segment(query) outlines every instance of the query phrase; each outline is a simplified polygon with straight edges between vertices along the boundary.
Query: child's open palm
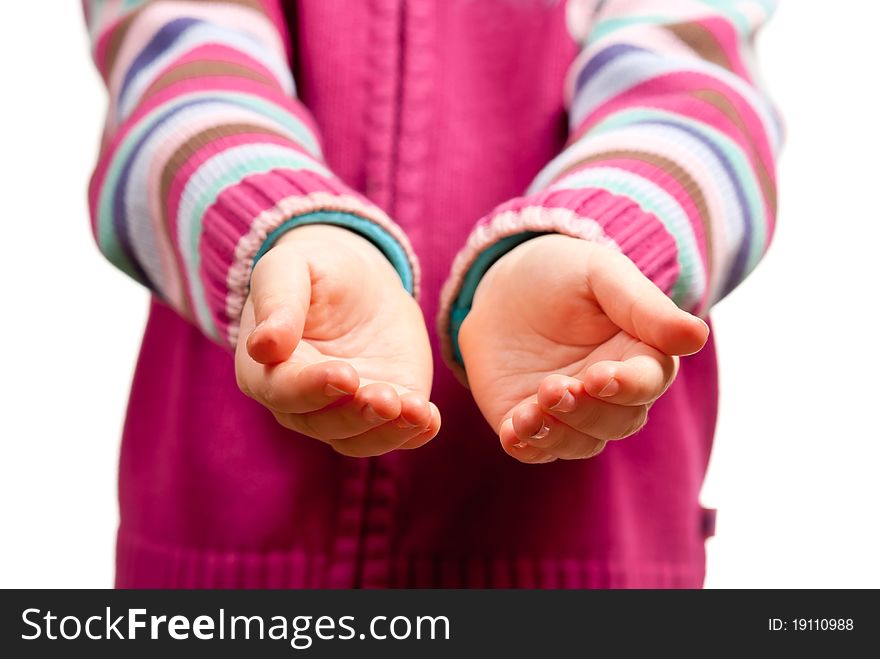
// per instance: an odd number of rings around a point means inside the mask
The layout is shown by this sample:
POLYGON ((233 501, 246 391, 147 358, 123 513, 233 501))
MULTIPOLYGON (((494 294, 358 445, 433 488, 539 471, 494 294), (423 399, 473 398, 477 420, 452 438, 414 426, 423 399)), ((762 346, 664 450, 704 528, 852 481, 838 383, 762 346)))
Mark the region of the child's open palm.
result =
POLYGON ((557 234, 533 238, 501 258, 485 275, 458 336, 472 394, 489 423, 497 430, 506 453, 523 462, 534 463, 592 457, 602 450, 606 441, 630 436, 644 425, 650 405, 665 391, 675 377, 679 356, 697 352, 709 337, 706 323, 680 309, 624 256, 609 247, 557 234))
POLYGON ((396 272, 381 252, 367 240, 345 229, 324 225, 298 227, 285 234, 255 265, 249 297, 244 308, 236 353, 236 375, 241 390, 271 410, 281 425, 332 445, 340 453, 352 456, 378 455, 398 448, 415 448, 428 442, 439 432, 440 414, 429 400, 432 376, 432 359, 423 317, 415 300, 405 291, 396 272))

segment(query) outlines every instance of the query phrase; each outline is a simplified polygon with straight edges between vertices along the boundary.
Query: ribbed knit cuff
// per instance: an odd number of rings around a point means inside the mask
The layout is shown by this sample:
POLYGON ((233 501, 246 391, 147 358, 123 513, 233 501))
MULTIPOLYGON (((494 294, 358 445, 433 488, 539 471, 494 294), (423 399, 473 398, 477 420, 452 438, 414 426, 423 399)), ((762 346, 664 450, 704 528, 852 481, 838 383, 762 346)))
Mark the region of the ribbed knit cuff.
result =
POLYGON ((300 226, 322 224, 345 228, 362 236, 374 244, 385 256, 396 270, 404 287, 410 294, 414 293, 413 271, 409 261, 409 256, 403 246, 378 224, 353 214, 334 211, 317 211, 290 218, 269 234, 255 256, 252 264, 254 268, 261 257, 266 254, 285 233, 300 226))
POLYGON ((647 277, 668 294, 678 275, 677 251, 674 239, 655 216, 646 212, 631 199, 599 189, 579 189, 546 191, 515 199, 498 207, 480 221, 454 260, 449 277, 442 288, 438 318, 438 329, 445 360, 462 382, 467 382, 458 342, 458 332, 471 307, 476 289, 484 274, 498 259, 518 245, 535 236, 550 233, 558 233, 607 245, 627 255, 647 277))
POLYGON ((206 211, 203 222, 200 276, 204 283, 209 309, 218 340, 234 346, 237 340, 239 320, 248 293, 250 277, 255 260, 285 231, 301 224, 319 222, 345 226, 360 233, 372 241, 383 251, 400 274, 404 286, 414 295, 418 295, 419 269, 415 254, 405 234, 382 210, 341 182, 310 171, 275 170, 271 172, 251 176, 221 193, 216 202, 206 211))

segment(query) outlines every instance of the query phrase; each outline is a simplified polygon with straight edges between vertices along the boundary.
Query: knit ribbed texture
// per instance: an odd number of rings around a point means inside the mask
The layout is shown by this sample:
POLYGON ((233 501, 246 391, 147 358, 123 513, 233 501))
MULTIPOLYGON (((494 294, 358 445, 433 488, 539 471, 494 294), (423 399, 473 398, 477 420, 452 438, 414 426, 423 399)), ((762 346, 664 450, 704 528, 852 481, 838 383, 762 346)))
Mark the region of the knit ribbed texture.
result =
POLYGON ((772 236, 776 209, 775 161, 782 141, 779 120, 750 67, 755 34, 772 12, 775 2, 747 0, 673 0, 661 3, 639 0, 599 3, 595 16, 570 11, 570 21, 583 22, 584 46, 569 73, 566 94, 571 129, 568 146, 540 172, 524 198, 501 205, 480 221, 455 263, 443 291, 438 325, 446 359, 461 376, 456 332, 468 310, 479 278, 469 269, 488 266, 481 254, 503 239, 512 249, 516 233, 553 231, 617 247, 681 307, 701 315, 742 281, 764 254, 772 236))
MULTIPOLYGON (((579 556, 564 558, 547 558, 515 554, 503 557, 385 556, 389 574, 382 588, 422 588, 613 589, 630 588, 653 589, 693 589, 702 587, 705 574, 702 565, 639 562, 632 564, 592 560, 579 556)), ((211 589, 353 588, 356 584, 349 578, 338 578, 337 574, 348 575, 347 569, 340 571, 328 556, 296 550, 251 551, 191 548, 164 545, 129 536, 121 530, 118 536, 116 588, 168 588, 211 589)))
MULTIPOLYGON (((292 218, 320 212, 348 213, 379 228, 368 232, 381 248, 401 251, 408 258, 396 260, 403 280, 417 286, 418 267, 408 240, 382 210, 336 178, 324 163, 315 124, 307 110, 294 97, 295 89, 287 61, 290 48, 279 0, 171 1, 118 1, 84 0, 85 11, 93 42, 93 57, 110 93, 104 145, 88 191, 93 228, 99 247, 113 264, 149 287, 216 342, 234 344, 254 258, 268 235, 292 218)), ((356 221, 346 224, 356 230, 360 224, 356 221)))

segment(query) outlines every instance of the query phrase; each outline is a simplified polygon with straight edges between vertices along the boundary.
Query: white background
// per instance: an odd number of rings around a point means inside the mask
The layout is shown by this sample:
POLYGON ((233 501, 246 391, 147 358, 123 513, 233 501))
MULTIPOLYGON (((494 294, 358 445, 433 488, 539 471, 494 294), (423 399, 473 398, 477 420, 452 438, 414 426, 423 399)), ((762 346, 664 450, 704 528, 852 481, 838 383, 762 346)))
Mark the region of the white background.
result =
MULTIPOLYGON (((781 167, 781 212, 774 247, 753 276, 718 307, 714 315, 722 373, 722 408, 716 446, 702 502, 719 509, 718 536, 709 542, 708 587, 880 587, 878 379, 880 354, 876 347, 878 282, 880 135, 874 86, 880 58, 864 53, 879 38, 880 4, 855 0, 822 3, 786 1, 761 39, 764 75, 787 121, 788 141, 781 167)), ((147 306, 147 294, 102 260, 91 240, 85 200, 86 180, 94 161, 105 101, 102 86, 89 61, 77 2, 3 2, 0 6, 0 85, 0 178, 4 253, 0 263, 3 298, 0 424, 0 587, 104 587, 112 584, 114 535, 116 522, 115 475, 118 444, 127 392, 147 306)))

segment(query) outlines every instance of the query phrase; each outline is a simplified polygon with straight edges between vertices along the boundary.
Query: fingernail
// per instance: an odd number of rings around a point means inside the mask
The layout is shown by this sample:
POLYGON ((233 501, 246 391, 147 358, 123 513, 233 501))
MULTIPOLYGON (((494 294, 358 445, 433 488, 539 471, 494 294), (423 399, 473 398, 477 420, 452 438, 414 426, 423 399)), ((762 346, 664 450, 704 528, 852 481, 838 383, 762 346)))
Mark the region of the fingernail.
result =
POLYGON ((331 384, 327 384, 324 389, 325 395, 330 396, 351 395, 353 394, 331 384))
POLYGON ((542 427, 534 434, 529 439, 536 440, 540 440, 546 437, 549 433, 550 429, 546 422, 542 420, 542 427))
POLYGON ((549 409, 552 411, 556 411, 565 413, 573 411, 576 408, 577 404, 575 397, 570 391, 566 389, 564 394, 558 402, 549 409))
POLYGON ((397 422, 396 426, 401 429, 412 429, 418 426, 409 422, 405 418, 401 417, 399 421, 397 422))
POLYGON ((362 414, 364 418, 368 423, 375 424, 383 423, 387 421, 375 411, 371 405, 366 405, 363 410, 362 414))
POLYGON ((606 384, 597 394, 601 397, 609 397, 613 396, 619 392, 620 386, 618 382, 615 378, 611 378, 606 384))
POLYGON ((602 452, 607 444, 607 440, 598 440, 597 444, 594 448, 593 452, 588 455, 587 458, 592 458, 596 456, 602 452))

